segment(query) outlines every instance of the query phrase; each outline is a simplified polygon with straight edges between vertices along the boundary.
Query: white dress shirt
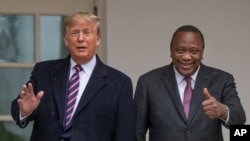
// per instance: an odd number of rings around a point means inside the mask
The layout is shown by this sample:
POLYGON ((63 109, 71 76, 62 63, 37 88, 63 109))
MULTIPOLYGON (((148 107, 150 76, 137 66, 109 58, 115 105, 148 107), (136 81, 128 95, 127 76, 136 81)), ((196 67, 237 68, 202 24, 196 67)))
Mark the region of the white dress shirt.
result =
MULTIPOLYGON (((176 81, 177 81, 178 88, 180 97, 182 102, 183 102, 184 96, 184 91, 187 84, 187 83, 184 79, 185 77, 178 72, 174 66, 174 68, 176 81)), ((200 66, 195 73, 191 76, 190 75, 191 79, 191 86, 193 90, 194 88, 194 87, 197 75, 200 68, 200 66)))
MULTIPOLYGON (((77 96, 75 105, 72 115, 74 115, 74 113, 78 105, 83 93, 88 82, 93 71, 96 64, 96 56, 94 56, 88 63, 81 65, 81 66, 83 70, 79 72, 79 76, 80 80, 78 93, 77 96)), ((70 62, 70 72, 68 80, 69 79, 70 79, 73 74, 74 74, 76 70, 74 68, 75 65, 77 65, 72 59, 71 57, 70 62)))

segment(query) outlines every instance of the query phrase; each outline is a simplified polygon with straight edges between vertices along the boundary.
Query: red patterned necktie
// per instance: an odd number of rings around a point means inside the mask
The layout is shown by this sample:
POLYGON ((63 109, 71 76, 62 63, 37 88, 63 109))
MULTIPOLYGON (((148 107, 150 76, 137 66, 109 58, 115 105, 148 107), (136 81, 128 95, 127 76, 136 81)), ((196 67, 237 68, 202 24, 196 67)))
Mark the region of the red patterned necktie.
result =
POLYGON ((187 119, 188 119, 190 104, 190 103, 192 95, 191 79, 190 77, 186 77, 184 78, 187 83, 186 88, 185 86, 184 97, 183 105, 184 107, 184 111, 187 119))
POLYGON ((66 107, 66 114, 65 123, 65 127, 68 127, 70 124, 71 119, 73 111, 75 106, 75 102, 77 97, 77 95, 79 88, 79 84, 80 80, 79 77, 79 73, 82 69, 83 68, 79 65, 75 65, 77 66, 74 66, 75 72, 71 77, 68 84, 67 100, 66 107))

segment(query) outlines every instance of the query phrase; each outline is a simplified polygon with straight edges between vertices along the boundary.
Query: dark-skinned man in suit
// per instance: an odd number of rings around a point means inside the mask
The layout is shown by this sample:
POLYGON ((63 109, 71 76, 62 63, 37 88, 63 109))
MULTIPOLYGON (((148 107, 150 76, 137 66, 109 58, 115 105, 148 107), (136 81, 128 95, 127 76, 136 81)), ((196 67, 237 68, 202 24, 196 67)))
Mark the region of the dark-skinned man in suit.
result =
POLYGON ((201 63, 205 46, 203 35, 199 29, 191 25, 185 25, 178 28, 173 35, 170 46, 170 50, 172 61, 170 64, 150 71, 139 77, 135 93, 136 117, 136 141, 146 141, 146 132, 149 131, 149 141, 223 141, 222 126, 223 124, 228 129, 229 125, 240 124, 244 124, 246 120, 245 112, 239 98, 233 76, 227 72, 207 66, 201 63), (192 90, 186 92, 185 88, 188 83, 190 84, 190 89, 192 90), (187 99, 185 94, 188 94, 192 96, 187 99), (190 110, 185 110, 187 106, 190 110))

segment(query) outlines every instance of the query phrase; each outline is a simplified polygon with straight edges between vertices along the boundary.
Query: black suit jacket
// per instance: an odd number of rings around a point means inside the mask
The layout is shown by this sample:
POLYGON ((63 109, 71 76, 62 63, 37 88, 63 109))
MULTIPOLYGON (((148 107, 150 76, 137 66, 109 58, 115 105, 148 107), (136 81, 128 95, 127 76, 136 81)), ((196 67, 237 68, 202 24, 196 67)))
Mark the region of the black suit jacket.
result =
POLYGON ((219 101, 225 104, 229 107, 230 111, 229 124, 244 124, 246 120, 245 113, 237 93, 233 76, 226 72, 213 68, 201 64, 197 77, 194 88, 190 108, 190 112, 188 120, 186 118, 184 112, 182 103, 180 98, 172 62, 171 64, 151 71, 143 75, 139 78, 135 93, 136 113, 136 141, 145 141, 145 134, 148 128, 149 130, 149 140, 152 141, 223 141, 222 129, 221 125, 225 125, 223 121, 219 119, 212 120, 207 117, 204 112, 201 105, 204 99, 203 88, 208 88, 209 92, 213 96, 219 101))
MULTIPOLYGON (((97 62, 92 74, 82 96, 73 118, 72 120, 71 141, 133 141, 135 133, 135 120, 133 98, 132 82, 130 78, 121 72, 103 64, 97 56, 97 62)), ((58 60, 41 62, 36 64, 33 70, 29 81, 33 84, 35 94, 42 90, 44 91, 44 95, 37 109, 29 116, 25 125, 21 125, 19 118, 19 108, 16 99, 12 102, 11 113, 16 122, 21 127, 25 127, 30 121, 34 121, 33 129, 30 141, 58 141, 61 135, 64 115, 66 89, 68 78, 70 57, 67 58, 58 60)))

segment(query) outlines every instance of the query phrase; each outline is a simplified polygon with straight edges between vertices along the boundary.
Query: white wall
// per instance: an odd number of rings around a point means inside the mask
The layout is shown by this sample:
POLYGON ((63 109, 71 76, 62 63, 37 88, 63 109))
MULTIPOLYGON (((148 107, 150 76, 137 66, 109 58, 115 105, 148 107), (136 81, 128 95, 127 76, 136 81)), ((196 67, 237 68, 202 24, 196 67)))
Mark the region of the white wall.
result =
MULTIPOLYGON (((107 13, 102 15, 105 20, 104 26, 107 32, 103 33, 103 36, 106 36, 105 47, 107 50, 106 62, 110 65, 121 70, 129 75, 132 79, 135 86, 140 75, 154 68, 170 63, 171 59, 169 49, 170 40, 174 31, 180 26, 186 24, 191 24, 196 26, 204 33, 206 47, 203 62, 205 64, 225 70, 231 73, 235 76, 238 91, 248 118, 250 115, 249 101, 250 97, 248 89, 250 77, 249 73, 250 71, 250 48, 249 44, 250 38, 250 1, 248 0, 200 0, 113 0, 106 0, 103 5, 107 13)), ((224 134, 225 141, 229 140, 229 130, 224 130, 224 134)))

